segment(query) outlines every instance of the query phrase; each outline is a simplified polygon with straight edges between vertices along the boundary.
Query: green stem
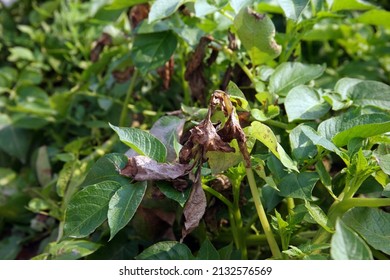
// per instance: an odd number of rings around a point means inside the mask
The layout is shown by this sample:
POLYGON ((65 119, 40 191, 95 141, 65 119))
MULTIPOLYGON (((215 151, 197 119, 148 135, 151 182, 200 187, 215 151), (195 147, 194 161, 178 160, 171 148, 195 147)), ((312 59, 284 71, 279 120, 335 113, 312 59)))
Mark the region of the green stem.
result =
POLYGON ((202 188, 206 191, 214 196, 223 202, 229 209, 233 209, 233 205, 227 198, 217 191, 210 187, 206 185, 202 185, 202 188))
POLYGON ((287 198, 286 201, 287 199, 287 204, 288 212, 289 214, 293 214, 293 211, 295 207, 295 203, 293 198, 287 198))
POLYGON ((279 248, 272 231, 271 227, 269 223, 264 209, 260 199, 260 195, 257 189, 257 188, 253 172, 251 168, 250 167, 246 167, 246 172, 250 188, 254 202, 256 210, 262 226, 269 245, 273 256, 276 259, 282 259, 282 255, 279 248))
POLYGON ((240 199, 240 183, 235 183, 237 184, 232 184, 233 190, 233 200, 232 209, 231 209, 237 229, 237 230, 239 237, 239 248, 241 252, 242 256, 242 259, 247 259, 247 251, 245 235, 245 230, 244 230, 242 218, 239 205, 240 199))
POLYGON ((231 58, 232 62, 237 63, 244 72, 248 77, 252 83, 254 85, 256 82, 252 72, 250 70, 237 56, 232 50, 225 46, 221 46, 223 47, 221 48, 224 53, 231 58))
POLYGON ((287 130, 289 128, 288 124, 278 121, 270 119, 262 122, 267 125, 281 128, 285 130, 287 130))
POLYGON ((128 105, 129 103, 134 90, 136 81, 138 77, 138 71, 139 70, 135 69, 132 76, 128 90, 124 101, 120 117, 119 126, 126 126, 127 121, 128 105))

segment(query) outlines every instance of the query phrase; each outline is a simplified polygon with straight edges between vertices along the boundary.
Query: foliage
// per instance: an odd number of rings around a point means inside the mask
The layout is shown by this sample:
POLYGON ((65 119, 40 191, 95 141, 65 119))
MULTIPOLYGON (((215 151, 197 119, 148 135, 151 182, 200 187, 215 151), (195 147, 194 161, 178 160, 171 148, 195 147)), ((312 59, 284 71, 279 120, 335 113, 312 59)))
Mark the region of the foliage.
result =
POLYGON ((390 29, 385 2, 326 0, 261 1, 249 0, 227 1, 138 0, 70 1, 18 1, 7 6, 0 1, 0 142, 0 258, 5 259, 320 259, 389 259, 390 150, 390 57, 389 53, 390 29))

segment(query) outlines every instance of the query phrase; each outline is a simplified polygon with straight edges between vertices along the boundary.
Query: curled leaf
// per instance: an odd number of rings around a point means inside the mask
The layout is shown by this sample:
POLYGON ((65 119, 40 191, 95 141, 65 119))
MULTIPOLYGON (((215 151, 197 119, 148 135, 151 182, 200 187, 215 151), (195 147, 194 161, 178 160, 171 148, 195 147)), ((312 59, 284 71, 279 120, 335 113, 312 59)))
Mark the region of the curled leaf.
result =
POLYGON ((191 192, 183 211, 184 216, 185 220, 184 227, 182 230, 182 240, 194 229, 198 226, 200 221, 205 213, 207 202, 206 197, 201 185, 200 169, 199 167, 196 175, 195 182, 191 190, 191 192))
POLYGON ((185 164, 177 163, 173 164, 165 163, 160 163, 148 157, 144 156, 136 156, 129 158, 127 165, 121 170, 120 169, 120 174, 134 179, 138 181, 155 180, 173 180, 185 175, 189 173, 189 165, 185 164))

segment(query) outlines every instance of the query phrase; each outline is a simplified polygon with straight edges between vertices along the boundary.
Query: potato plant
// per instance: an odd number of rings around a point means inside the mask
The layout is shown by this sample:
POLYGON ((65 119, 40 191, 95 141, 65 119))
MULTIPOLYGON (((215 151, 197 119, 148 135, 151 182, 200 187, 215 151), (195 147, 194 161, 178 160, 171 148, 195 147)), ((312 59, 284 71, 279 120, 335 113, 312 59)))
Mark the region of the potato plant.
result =
POLYGON ((228 0, 83 1, 17 1, 12 4, 0 3, 0 110, 0 259, 224 259, 345 259, 368 260, 390 258, 390 155, 390 45, 390 15, 386 1, 300 0, 280 1, 228 0))

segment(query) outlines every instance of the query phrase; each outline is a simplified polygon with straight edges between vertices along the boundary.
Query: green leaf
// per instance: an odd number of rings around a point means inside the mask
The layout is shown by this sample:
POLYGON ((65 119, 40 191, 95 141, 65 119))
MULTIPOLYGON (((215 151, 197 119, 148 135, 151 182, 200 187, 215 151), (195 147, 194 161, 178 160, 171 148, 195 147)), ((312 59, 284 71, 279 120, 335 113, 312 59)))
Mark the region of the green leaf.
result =
POLYGON ((24 237, 20 235, 11 235, 4 237, 0 242, 0 260, 14 260, 22 249, 22 243, 25 237, 24 237))
POLYGON ((149 133, 140 129, 133 128, 117 127, 110 124, 111 128, 119 135, 121 141, 130 147, 134 150, 141 155, 143 155, 153 159, 159 162, 165 162, 167 154, 167 150, 163 143, 155 137, 149 133))
POLYGON ((390 116, 387 114, 381 114, 375 113, 373 114, 366 114, 358 116, 355 116, 351 114, 345 114, 325 120, 319 125, 318 130, 319 133, 327 138, 332 140, 335 145, 339 147, 347 145, 349 141, 354 138, 365 138, 385 133, 390 131, 390 116))
POLYGON ((149 15, 148 22, 151 23, 155 21, 160 20, 169 16, 175 12, 182 5, 187 2, 189 2, 189 0, 156 0, 151 7, 149 15))
POLYGON ((317 205, 316 204, 312 204, 306 200, 305 201, 305 206, 308 211, 308 212, 313 219, 323 228, 327 231, 331 233, 334 233, 334 231, 329 224, 329 222, 328 218, 321 208, 317 205))
POLYGON ((339 219, 336 223, 336 231, 332 238, 331 243, 331 257, 335 260, 372 260, 373 258, 372 253, 366 243, 361 239, 357 233, 347 226, 339 219))
POLYGON ((185 244, 174 241, 162 241, 164 242, 159 242, 149 247, 136 257, 137 260, 190 260, 194 258, 190 250, 185 244))
POLYGON ((340 94, 343 100, 351 100, 354 105, 363 106, 375 106, 384 110, 387 110, 390 106, 390 86, 381 82, 348 78, 343 78, 338 81, 335 86, 335 91, 340 94))
POLYGON ((296 120, 314 120, 322 117, 328 112, 330 108, 329 104, 324 101, 316 90, 305 85, 300 85, 293 88, 289 91, 285 100, 285 107, 289 122, 292 122, 296 120))
POLYGON ((122 154, 114 153, 105 155, 98 160, 91 168, 88 173, 84 181, 81 186, 86 186, 95 184, 106 181, 114 181, 122 185, 130 185, 130 180, 125 177, 120 175, 119 172, 122 169, 127 165, 128 161, 128 157, 122 154))
POLYGON ((97 243, 85 240, 65 240, 58 243, 53 243, 49 244, 49 252, 51 255, 51 259, 56 260, 76 260, 91 254, 101 247, 101 245, 97 243))
POLYGON ((236 13, 238 13, 243 7, 247 6, 252 2, 254 1, 252 0, 230 0, 230 4, 232 8, 233 8, 236 13))
POLYGON ((316 171, 319 175, 321 181, 325 188, 327 189, 331 196, 335 199, 337 199, 337 197, 333 192, 332 182, 332 178, 329 173, 325 168, 324 164, 322 160, 321 160, 316 163, 315 168, 316 171))
POLYGON ((390 17, 390 13, 389 11, 381 10, 371 10, 364 13, 357 18, 357 21, 363 23, 370 25, 375 25, 384 26, 388 28, 390 27, 390 23, 389 19, 390 17))
POLYGON ((91 233, 107 219, 107 215, 110 199, 121 186, 120 184, 110 181, 106 181, 97 184, 88 186, 75 194, 70 200, 65 213, 64 234, 64 238, 69 237, 80 238, 88 236, 91 233))
POLYGON ((117 234, 119 230, 120 230, 127 225, 134 215, 143 198, 146 191, 147 181, 137 182, 138 183, 122 186, 116 191, 111 198, 109 202, 108 215, 107 213, 108 222, 110 229, 110 240, 117 234))
POLYGON ((31 144, 33 135, 29 130, 14 127, 13 125, 8 125, 4 126, 0 125, 0 149, 11 156, 15 157, 21 161, 22 163, 26 163, 27 158, 29 149, 31 144))
POLYGON ((286 17, 295 21, 297 21, 301 14, 308 4, 310 0, 279 0, 277 1, 283 10, 286 17))
POLYGON ((279 185, 280 195, 287 197, 297 198, 304 199, 310 201, 312 200, 312 191, 319 178, 318 174, 314 172, 305 172, 301 173, 292 173, 282 178, 279 185))
POLYGON ((289 91, 294 87, 308 82, 321 76, 325 69, 325 65, 314 65, 304 64, 297 62, 286 62, 279 65, 271 75, 269 83, 269 90, 273 93, 277 94, 281 96, 286 96, 289 91))
POLYGON ((144 0, 125 0, 127 1, 119 0, 113 0, 109 5, 105 6, 105 9, 113 9, 111 10, 122 9, 126 8, 139 4, 145 3, 148 1, 144 0))
POLYGON ((34 61, 34 56, 33 52, 29 49, 22 47, 16 46, 18 47, 9 48, 10 55, 8 58, 9 61, 14 62, 19 60, 23 60, 34 61))
POLYGON ((383 252, 390 255, 390 214, 376 208, 364 208, 360 207, 358 208, 354 208, 349 211, 343 215, 342 219, 344 223, 362 236, 367 243, 374 248, 383 252))
POLYGON ((204 242, 202 244, 197 255, 196 259, 199 260, 220 260, 220 257, 218 252, 211 242, 206 238, 204 242))
POLYGON ((236 16, 234 20, 234 25, 237 31, 237 35, 242 43, 251 59, 251 62, 256 65, 262 64, 279 56, 283 47, 277 44, 274 38, 275 34, 275 27, 271 19, 265 14, 259 14, 244 6, 236 16))
POLYGON ((165 181, 156 181, 156 183, 160 191, 167 197, 177 202, 178 202, 181 207, 185 207, 184 206, 189 196, 191 188, 188 188, 183 191, 176 190, 169 182, 165 181))
POLYGON ((207 159, 208 157, 208 162, 212 171, 213 174, 217 174, 222 172, 228 169, 229 168, 234 166, 241 162, 242 162, 242 155, 239 149, 238 144, 236 139, 234 139, 230 144, 230 146, 234 148, 236 152, 225 153, 227 152, 214 151, 210 151, 206 153, 207 159))
POLYGON ((135 66, 144 74, 159 67, 164 65, 170 58, 173 54, 176 48, 177 44, 177 38, 173 32, 169 31, 161 32, 143 34, 139 34, 135 37, 131 53, 131 57, 133 61, 135 66))
POLYGON ((375 151, 374 155, 377 161, 379 166, 380 166, 383 171, 384 172, 388 175, 390 175, 390 154, 380 154, 376 152, 375 151))
POLYGON ((230 81, 226 89, 226 91, 229 95, 230 98, 232 102, 236 103, 239 107, 245 110, 250 110, 249 104, 245 96, 239 88, 234 82, 230 81))
POLYGON ((367 10, 375 8, 375 6, 365 1, 359 0, 334 0, 332 5, 331 6, 331 10, 334 12, 345 10, 367 10))
POLYGON ((251 122, 251 126, 246 129, 246 133, 250 136, 258 140, 268 147, 271 152, 281 161, 283 165, 289 169, 294 170, 298 172, 297 166, 295 164, 284 150, 282 146, 278 143, 275 135, 271 129, 267 126, 257 121, 251 122))
POLYGON ((317 154, 318 153, 316 145, 315 146, 313 142, 302 130, 303 127, 307 125, 303 124, 302 124, 297 126, 290 132, 289 137, 291 147, 292 155, 296 160, 301 161, 308 159, 314 158, 317 154))

